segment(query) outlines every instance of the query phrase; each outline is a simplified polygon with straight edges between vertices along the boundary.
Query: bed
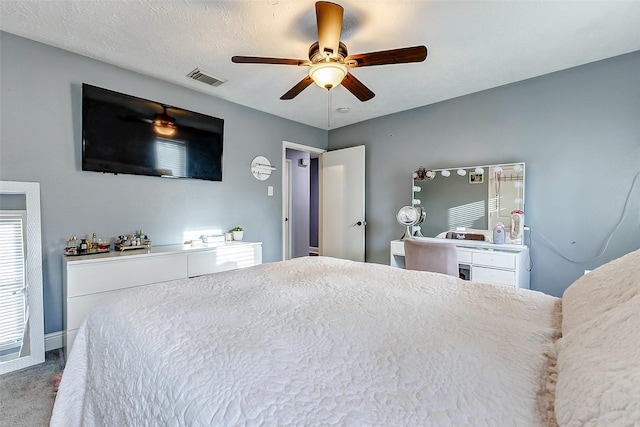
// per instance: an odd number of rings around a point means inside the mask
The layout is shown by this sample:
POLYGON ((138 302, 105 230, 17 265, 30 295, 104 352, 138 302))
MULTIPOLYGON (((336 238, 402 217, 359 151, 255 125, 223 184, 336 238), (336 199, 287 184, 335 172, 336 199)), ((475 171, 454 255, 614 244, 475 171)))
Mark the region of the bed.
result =
POLYGON ((561 299, 533 291, 463 281, 453 277, 322 257, 308 257, 172 282, 131 291, 126 298, 96 306, 82 325, 66 366, 51 418, 51 426, 116 425, 210 426, 215 425, 446 425, 500 426, 589 425, 640 425, 640 251, 635 251, 584 276, 569 287, 561 299))

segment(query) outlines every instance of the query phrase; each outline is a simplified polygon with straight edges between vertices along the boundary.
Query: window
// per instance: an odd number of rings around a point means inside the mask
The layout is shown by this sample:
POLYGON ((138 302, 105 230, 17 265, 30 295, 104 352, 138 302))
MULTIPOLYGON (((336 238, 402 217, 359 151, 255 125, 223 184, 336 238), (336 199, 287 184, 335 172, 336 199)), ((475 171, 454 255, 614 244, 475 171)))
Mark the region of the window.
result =
POLYGON ((26 269, 25 256, 25 233, 26 211, 0 211, 0 356, 19 351, 22 344, 25 324, 27 315, 26 310, 26 288, 25 273, 26 269))

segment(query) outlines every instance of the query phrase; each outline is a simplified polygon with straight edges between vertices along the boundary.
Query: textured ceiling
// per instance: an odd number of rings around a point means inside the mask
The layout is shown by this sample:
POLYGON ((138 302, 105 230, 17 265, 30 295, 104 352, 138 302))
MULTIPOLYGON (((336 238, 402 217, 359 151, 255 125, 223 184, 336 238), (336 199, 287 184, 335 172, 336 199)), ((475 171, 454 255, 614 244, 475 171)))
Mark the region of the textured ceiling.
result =
POLYGON ((351 72, 377 95, 363 104, 341 86, 333 90, 330 99, 326 90, 313 85, 289 102, 278 98, 305 76, 308 68, 278 65, 233 64, 230 59, 233 55, 266 56, 307 60, 308 47, 317 40, 314 1, 255 0, 251 1, 158 1, 144 0, 18 1, 0 0, 0 30, 74 52, 240 104, 323 129, 339 127, 634 51, 640 50, 640 1, 375 1, 337 0, 345 9, 342 40, 353 54, 425 44, 430 53, 423 63, 354 68, 351 72), (223 80, 224 84, 214 88, 185 77, 196 66, 223 80), (340 107, 350 108, 348 113, 337 112, 340 107))

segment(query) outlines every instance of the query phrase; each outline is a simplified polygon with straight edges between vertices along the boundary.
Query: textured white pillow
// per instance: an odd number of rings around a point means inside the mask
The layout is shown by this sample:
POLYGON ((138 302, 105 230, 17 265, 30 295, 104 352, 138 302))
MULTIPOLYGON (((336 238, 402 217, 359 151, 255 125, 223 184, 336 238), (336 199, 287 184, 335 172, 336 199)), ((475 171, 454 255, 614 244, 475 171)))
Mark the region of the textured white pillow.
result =
POLYGON ((562 303, 563 307, 562 334, 566 336, 579 326, 640 294, 640 250, 636 250, 622 257, 612 261, 579 278, 563 294, 562 303))
POLYGON ((557 377, 555 401, 555 414, 559 425, 564 426, 640 426, 640 294, 578 326, 556 343, 557 357, 557 377))

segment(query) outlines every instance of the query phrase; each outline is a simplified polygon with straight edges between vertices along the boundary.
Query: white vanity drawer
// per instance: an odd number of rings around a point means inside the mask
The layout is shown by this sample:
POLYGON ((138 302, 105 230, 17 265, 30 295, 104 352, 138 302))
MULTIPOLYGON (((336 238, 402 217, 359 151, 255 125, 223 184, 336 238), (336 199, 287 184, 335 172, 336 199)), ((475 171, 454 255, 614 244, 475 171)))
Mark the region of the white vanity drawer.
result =
POLYGON ((471 266, 471 280, 475 282, 480 282, 516 286, 516 271, 502 270, 475 266, 471 266))
POLYGON ((404 246, 404 242, 403 240, 399 240, 397 241, 391 241, 391 254, 394 255, 404 256, 405 255, 404 246))
POLYGON ((473 252, 473 264, 480 265, 488 266, 494 268, 499 268, 510 269, 514 270, 516 267, 516 254, 494 252, 496 251, 487 251, 485 252, 473 252))
POLYGON ((187 261, 186 254, 167 256, 155 256, 146 258, 134 256, 130 258, 115 258, 100 262, 92 262, 67 266, 67 298, 154 283, 162 282, 187 277, 187 261))
POLYGON ((470 265, 472 262, 472 251, 470 251, 458 248, 457 251, 457 255, 458 263, 461 264, 470 265))

